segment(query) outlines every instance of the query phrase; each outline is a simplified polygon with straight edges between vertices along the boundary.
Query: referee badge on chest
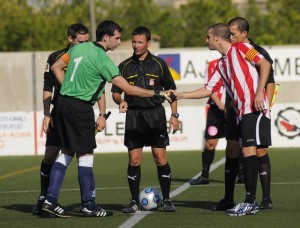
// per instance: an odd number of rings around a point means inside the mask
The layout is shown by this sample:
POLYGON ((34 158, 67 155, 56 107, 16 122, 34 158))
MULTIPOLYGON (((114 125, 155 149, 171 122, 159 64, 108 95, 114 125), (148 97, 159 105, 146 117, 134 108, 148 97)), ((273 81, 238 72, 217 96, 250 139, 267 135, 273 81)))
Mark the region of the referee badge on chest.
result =
POLYGON ((154 79, 150 79, 149 81, 149 85, 152 86, 156 85, 155 84, 155 80, 154 79))

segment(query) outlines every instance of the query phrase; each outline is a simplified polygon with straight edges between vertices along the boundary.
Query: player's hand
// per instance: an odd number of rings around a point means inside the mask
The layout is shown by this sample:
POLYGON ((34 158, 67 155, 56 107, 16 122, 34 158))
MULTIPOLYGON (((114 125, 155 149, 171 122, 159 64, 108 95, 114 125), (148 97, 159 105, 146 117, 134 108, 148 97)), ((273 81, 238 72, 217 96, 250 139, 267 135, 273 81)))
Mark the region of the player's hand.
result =
POLYGON ((159 93, 163 96, 164 96, 165 99, 170 103, 174 102, 173 101, 171 97, 171 93, 167 91, 162 91, 159 93))
POLYGON ((264 104, 265 104, 264 101, 264 96, 263 92, 257 92, 255 96, 254 102, 254 106, 257 111, 261 111, 265 109, 264 104))
POLYGON ((50 115, 48 116, 49 115, 45 115, 43 119, 43 129, 44 133, 48 134, 50 132, 49 125, 50 127, 50 123, 53 128, 54 126, 53 121, 50 115))
POLYGON ((215 103, 220 110, 224 112, 226 112, 226 109, 225 104, 224 104, 220 102, 220 103, 217 104, 215 103))
POLYGON ((174 103, 172 102, 176 101, 176 98, 172 92, 168 91, 160 91, 160 96, 162 96, 170 103, 174 103))
POLYGON ((169 90, 168 92, 170 93, 170 97, 171 96, 173 101, 178 100, 180 99, 178 95, 180 94, 174 90, 169 90))
POLYGON ((174 102, 176 99, 176 97, 169 91, 164 91, 154 90, 154 92, 153 97, 162 98, 162 97, 168 101, 170 103, 174 102))
POLYGON ((171 117, 169 121, 169 124, 171 128, 172 134, 173 134, 178 130, 180 129, 180 123, 178 119, 178 118, 171 117))
POLYGON ((119 105, 119 113, 125 113, 127 111, 128 107, 128 106, 127 102, 123 100, 119 105))
POLYGON ((95 133, 100 132, 104 130, 106 126, 106 118, 102 117, 104 116, 99 116, 96 121, 95 126, 95 133))

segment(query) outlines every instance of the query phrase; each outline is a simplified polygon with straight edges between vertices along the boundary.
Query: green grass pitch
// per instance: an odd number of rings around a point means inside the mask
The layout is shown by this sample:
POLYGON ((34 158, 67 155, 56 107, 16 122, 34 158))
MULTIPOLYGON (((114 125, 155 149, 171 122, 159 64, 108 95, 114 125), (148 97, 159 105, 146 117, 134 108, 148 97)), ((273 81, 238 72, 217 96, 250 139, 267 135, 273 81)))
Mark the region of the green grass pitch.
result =
MULTIPOLYGON (((95 155, 94 168, 96 186, 97 202, 103 207, 114 211, 114 216, 106 218, 83 218, 79 211, 80 202, 79 187, 77 179, 77 163, 74 159, 67 171, 64 183, 60 194, 59 201, 72 216, 71 218, 42 218, 32 215, 31 212, 39 194, 39 168, 42 157, 26 156, 16 156, 0 157, 0 227, 90 227, 118 227, 130 219, 132 215, 122 214, 122 208, 129 203, 130 195, 127 183, 127 153, 112 153, 110 154, 99 154, 95 155)), ((272 167, 272 177, 271 194, 274 208, 271 210, 261 211, 255 215, 236 217, 227 216, 224 212, 214 212, 210 210, 211 206, 220 200, 224 194, 224 163, 210 173, 211 184, 203 186, 191 186, 179 194, 173 197, 173 202, 177 209, 176 213, 165 213, 160 209, 144 217, 133 227, 186 227, 298 227, 300 223, 300 148, 291 149, 270 149, 269 153, 272 167)), ((171 166, 173 179, 171 191, 175 190, 186 183, 194 176, 201 171, 201 151, 183 151, 181 152, 168 152, 169 162, 171 166)), ((150 152, 143 154, 141 189, 148 186, 159 186, 156 173, 156 169, 150 152)), ((238 184, 235 190, 235 202, 238 203, 244 200, 245 192, 244 185, 238 184)), ((224 157, 224 151, 217 151, 214 162, 218 161, 224 157)), ((261 187, 258 181, 257 192, 257 200, 261 202, 261 187)))

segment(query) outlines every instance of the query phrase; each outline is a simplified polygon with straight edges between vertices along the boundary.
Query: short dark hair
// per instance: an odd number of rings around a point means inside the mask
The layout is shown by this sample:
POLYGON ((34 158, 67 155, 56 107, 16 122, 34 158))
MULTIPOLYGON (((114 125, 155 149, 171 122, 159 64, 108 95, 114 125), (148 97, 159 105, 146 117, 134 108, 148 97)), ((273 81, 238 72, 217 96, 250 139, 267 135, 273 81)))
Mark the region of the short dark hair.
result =
POLYGON ((138 26, 140 27, 135 28, 132 33, 132 37, 134 35, 140 35, 145 34, 147 41, 151 40, 151 33, 149 29, 147 27, 143 26, 138 26))
POLYGON ((250 27, 248 22, 245 18, 241 17, 236 17, 232 19, 227 23, 229 27, 230 26, 236 25, 239 31, 242 32, 246 31, 248 34, 249 32, 250 27))
POLYGON ((223 23, 219 23, 215 24, 209 27, 209 29, 212 29, 212 32, 214 36, 219 36, 223 39, 229 41, 230 41, 230 38, 231 34, 229 29, 227 25, 223 23))
POLYGON ((123 30, 120 26, 120 25, 115 22, 111 20, 104 20, 97 26, 96 33, 96 40, 97 42, 102 40, 102 39, 105 35, 112 36, 113 36, 115 31, 117 31, 121 33, 123 30))
POLYGON ((76 39, 77 35, 80 34, 84 35, 89 33, 88 29, 87 28, 87 27, 82 24, 78 23, 74 24, 73 24, 69 26, 68 27, 67 35, 68 37, 70 36, 73 40, 76 39))

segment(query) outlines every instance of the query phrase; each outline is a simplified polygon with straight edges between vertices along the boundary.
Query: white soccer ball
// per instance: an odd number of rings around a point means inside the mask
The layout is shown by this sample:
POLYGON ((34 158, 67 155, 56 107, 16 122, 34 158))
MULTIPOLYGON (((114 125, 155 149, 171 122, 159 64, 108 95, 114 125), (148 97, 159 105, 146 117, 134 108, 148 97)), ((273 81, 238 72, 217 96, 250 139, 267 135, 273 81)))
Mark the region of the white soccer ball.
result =
POLYGON ((155 210, 159 208, 162 202, 162 196, 159 190, 153 187, 147 187, 140 192, 139 196, 139 200, 142 207, 145 211, 155 210))

